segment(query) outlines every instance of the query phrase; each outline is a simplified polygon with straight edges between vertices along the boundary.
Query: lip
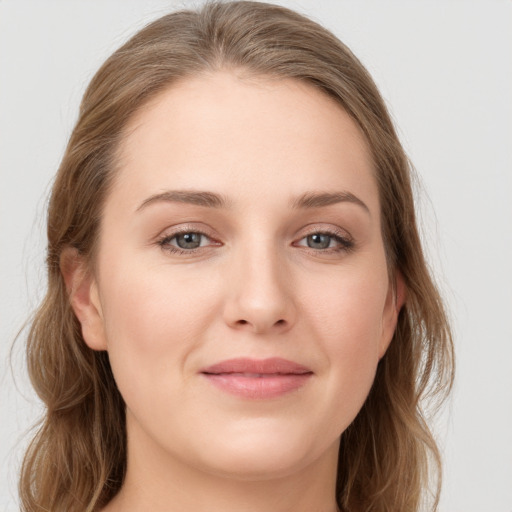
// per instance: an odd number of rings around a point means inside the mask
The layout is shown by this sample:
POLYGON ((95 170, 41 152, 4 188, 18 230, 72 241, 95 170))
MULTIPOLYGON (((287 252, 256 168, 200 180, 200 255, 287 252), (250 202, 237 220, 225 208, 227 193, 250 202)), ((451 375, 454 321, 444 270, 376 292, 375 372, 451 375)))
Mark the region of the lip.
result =
POLYGON ((254 359, 248 358, 238 358, 218 362, 199 371, 210 383, 223 391, 243 398, 260 399, 276 398, 296 390, 304 386, 313 374, 312 370, 300 364, 281 358, 254 359))

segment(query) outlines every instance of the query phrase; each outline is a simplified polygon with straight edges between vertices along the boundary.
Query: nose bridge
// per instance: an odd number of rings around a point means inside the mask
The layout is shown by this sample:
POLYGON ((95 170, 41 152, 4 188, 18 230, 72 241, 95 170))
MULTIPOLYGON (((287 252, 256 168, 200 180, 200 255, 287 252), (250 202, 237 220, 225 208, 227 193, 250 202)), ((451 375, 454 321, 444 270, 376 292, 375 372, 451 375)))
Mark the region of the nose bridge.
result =
POLYGON ((287 268, 285 256, 278 246, 277 242, 267 235, 253 236, 234 250, 232 265, 232 281, 229 285, 230 290, 228 301, 226 305, 226 319, 232 327, 242 328, 261 333, 270 330, 282 330, 294 323, 295 309, 289 286, 289 274, 287 268))

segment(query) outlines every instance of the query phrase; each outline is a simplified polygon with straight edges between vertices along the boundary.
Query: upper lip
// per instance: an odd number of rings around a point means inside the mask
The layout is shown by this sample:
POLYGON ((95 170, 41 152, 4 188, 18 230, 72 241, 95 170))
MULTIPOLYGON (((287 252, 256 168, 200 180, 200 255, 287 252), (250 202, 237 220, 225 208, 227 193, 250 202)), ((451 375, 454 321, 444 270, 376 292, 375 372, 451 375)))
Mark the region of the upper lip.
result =
POLYGON ((275 357, 275 358, 260 359, 244 358, 236 358, 222 361, 201 369, 201 373, 210 374, 248 373, 251 374, 296 374, 298 375, 312 373, 312 370, 305 366, 289 360, 275 357))

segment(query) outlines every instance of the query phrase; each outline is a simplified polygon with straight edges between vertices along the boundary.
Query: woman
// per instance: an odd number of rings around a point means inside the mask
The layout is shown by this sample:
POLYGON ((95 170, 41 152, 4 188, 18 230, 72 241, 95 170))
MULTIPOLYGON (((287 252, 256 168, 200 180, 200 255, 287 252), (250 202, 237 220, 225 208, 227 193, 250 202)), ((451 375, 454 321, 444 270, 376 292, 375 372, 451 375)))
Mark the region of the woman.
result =
MULTIPOLYGON (((53 188, 48 215, 48 293, 34 321, 28 340, 29 368, 35 387, 47 408, 46 417, 25 458, 20 486, 24 510, 124 510, 417 511, 428 484, 429 460, 440 469, 439 453, 420 408, 422 396, 439 397, 452 385, 452 342, 443 306, 425 264, 416 227, 408 163, 375 85, 358 60, 329 32, 292 11, 263 3, 233 2, 170 14, 150 24, 110 57, 91 81, 53 188)), ((433 509, 439 494, 439 479, 434 490, 433 509)))

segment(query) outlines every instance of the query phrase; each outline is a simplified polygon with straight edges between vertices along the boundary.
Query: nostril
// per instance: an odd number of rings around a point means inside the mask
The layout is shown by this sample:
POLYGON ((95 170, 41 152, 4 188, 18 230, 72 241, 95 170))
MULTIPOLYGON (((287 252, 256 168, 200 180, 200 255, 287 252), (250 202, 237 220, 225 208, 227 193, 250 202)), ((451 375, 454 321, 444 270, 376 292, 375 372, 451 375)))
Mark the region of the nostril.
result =
POLYGON ((281 319, 277 321, 276 324, 277 325, 283 325, 285 322, 285 320, 281 319))

